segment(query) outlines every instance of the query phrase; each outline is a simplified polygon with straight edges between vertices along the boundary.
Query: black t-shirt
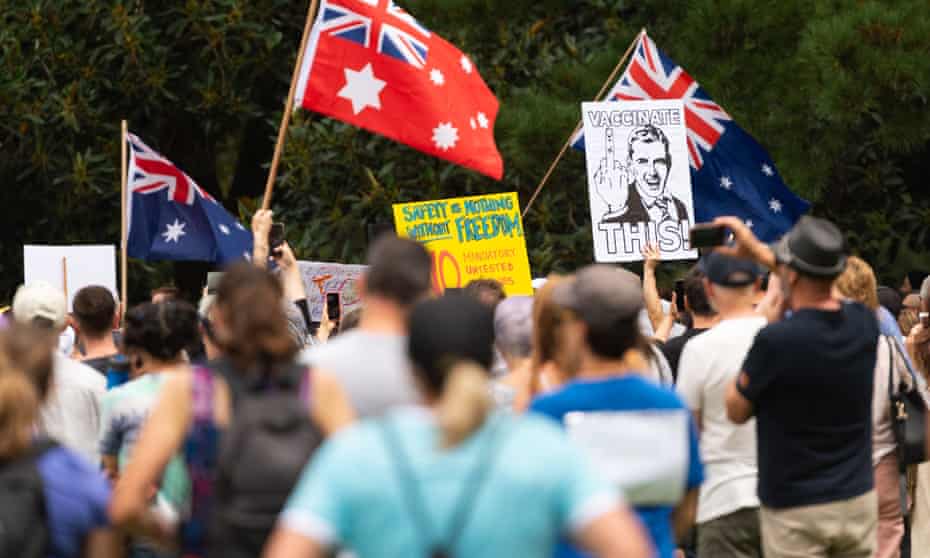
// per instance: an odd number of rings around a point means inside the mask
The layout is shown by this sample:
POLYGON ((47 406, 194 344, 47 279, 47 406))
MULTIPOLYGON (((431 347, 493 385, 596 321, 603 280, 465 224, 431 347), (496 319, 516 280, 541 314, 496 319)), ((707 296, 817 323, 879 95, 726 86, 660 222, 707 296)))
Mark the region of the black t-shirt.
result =
POLYGON ((708 330, 704 328, 690 328, 682 334, 669 340, 660 347, 669 364, 674 380, 677 381, 678 371, 678 367, 682 352, 687 342, 694 337, 708 330))
POLYGON ((762 504, 773 509, 822 504, 860 496, 873 488, 871 413, 876 355, 879 332, 875 315, 861 304, 844 304, 839 311, 801 310, 789 318, 763 328, 758 334, 743 366, 749 382, 738 389, 753 404, 756 416, 759 476, 758 489, 762 504))

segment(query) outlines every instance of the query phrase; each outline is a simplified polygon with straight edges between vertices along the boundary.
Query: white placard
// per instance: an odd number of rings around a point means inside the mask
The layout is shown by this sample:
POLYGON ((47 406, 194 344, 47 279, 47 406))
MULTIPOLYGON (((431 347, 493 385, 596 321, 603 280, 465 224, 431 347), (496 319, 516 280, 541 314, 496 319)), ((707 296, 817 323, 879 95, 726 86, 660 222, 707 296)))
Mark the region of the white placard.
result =
POLYGON ((368 266, 363 265, 357 265, 333 263, 299 261, 299 265, 306 291, 312 320, 321 321, 325 294, 335 292, 340 294, 343 315, 358 307, 361 301, 356 285, 357 280, 363 275, 368 266))
POLYGON ((694 212, 686 138, 687 131, 682 100, 663 100, 659 101, 627 101, 582 103, 587 169, 595 258, 599 262, 625 262, 642 260, 642 250, 646 244, 658 244, 665 260, 698 258, 697 251, 691 250, 688 240, 694 212))
POLYGON ((684 495, 688 477, 690 444, 688 411, 681 409, 657 409, 655 410, 630 411, 571 412, 565 415, 564 420, 569 439, 584 451, 600 477, 622 490, 628 503, 640 505, 676 505, 684 495))
POLYGON ((86 286, 97 285, 108 288, 118 301, 116 266, 116 251, 113 245, 92 245, 50 246, 25 245, 23 249, 24 257, 24 283, 29 284, 36 281, 45 281, 65 291, 68 299, 68 308, 70 312, 73 298, 77 291, 86 286), (67 276, 67 285, 65 285, 65 272, 67 276))

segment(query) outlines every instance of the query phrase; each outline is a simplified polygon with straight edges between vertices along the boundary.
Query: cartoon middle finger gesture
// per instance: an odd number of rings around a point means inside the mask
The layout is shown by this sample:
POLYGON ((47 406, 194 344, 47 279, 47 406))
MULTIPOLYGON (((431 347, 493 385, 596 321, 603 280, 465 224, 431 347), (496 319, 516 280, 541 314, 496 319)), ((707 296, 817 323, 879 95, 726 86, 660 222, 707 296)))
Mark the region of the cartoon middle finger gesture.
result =
POLYGON ((607 211, 604 217, 616 216, 625 212, 629 193, 629 186, 626 177, 626 170, 617 156, 613 134, 613 129, 608 127, 605 131, 606 138, 605 145, 605 156, 601 159, 599 167, 594 173, 595 191, 600 198, 607 206, 607 211))

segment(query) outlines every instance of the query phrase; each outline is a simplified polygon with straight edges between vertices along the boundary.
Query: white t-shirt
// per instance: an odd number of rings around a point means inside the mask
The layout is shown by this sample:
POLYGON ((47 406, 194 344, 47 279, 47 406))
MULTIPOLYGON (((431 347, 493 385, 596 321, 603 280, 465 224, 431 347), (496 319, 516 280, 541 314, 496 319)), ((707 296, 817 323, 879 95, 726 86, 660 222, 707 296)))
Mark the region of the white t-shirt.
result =
POLYGON ((757 455, 755 419, 738 426, 727 418, 725 399, 728 386, 739 374, 745 358, 759 330, 767 324, 763 317, 747 317, 722 321, 702 335, 694 337, 686 344, 680 360, 677 391, 692 411, 700 411, 701 423, 700 449, 705 468, 705 480, 700 490, 697 517, 697 523, 703 523, 745 508, 760 507, 757 492, 757 455))
POLYGON ((81 455, 94 465, 100 464, 98 441, 100 426, 100 406, 101 400, 106 391, 106 378, 96 370, 80 362, 69 359, 56 351, 54 355, 54 370, 49 394, 40 412, 39 427, 40 431, 81 455))

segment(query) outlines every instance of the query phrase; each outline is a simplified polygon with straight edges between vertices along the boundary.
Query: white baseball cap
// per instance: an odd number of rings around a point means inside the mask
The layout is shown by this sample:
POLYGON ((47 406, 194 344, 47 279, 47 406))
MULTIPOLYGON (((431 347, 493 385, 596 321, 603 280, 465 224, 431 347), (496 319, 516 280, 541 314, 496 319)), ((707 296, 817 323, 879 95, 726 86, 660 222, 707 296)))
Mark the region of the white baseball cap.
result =
POLYGON ((13 300, 13 311, 14 319, 20 323, 32 323, 37 317, 50 321, 57 330, 65 326, 67 314, 67 303, 64 293, 59 289, 44 281, 38 281, 22 286, 17 290, 13 300))

